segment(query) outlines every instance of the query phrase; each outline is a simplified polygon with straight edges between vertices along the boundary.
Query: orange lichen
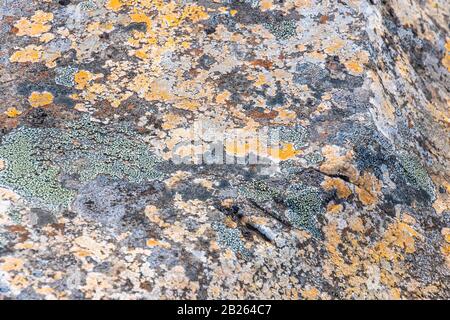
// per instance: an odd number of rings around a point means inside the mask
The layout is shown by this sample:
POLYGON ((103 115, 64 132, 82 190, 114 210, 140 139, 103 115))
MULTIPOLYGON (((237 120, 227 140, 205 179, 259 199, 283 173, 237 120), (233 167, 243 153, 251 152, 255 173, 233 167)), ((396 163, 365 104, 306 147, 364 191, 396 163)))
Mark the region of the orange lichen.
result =
POLYGON ((301 151, 295 149, 292 143, 285 143, 282 148, 270 148, 268 149, 268 153, 274 158, 278 160, 284 161, 293 158, 297 155, 301 153, 301 151))
POLYGON ((364 69, 361 63, 357 61, 353 60, 349 60, 349 61, 344 62, 345 67, 352 73, 357 74, 361 74, 364 70, 364 69))
POLYGON ((345 279, 343 283, 343 289, 346 294, 355 296, 366 295, 372 287, 378 291, 375 297, 396 298, 401 297, 401 292, 398 287, 403 278, 404 268, 397 262, 405 260, 405 255, 415 252, 415 240, 424 238, 404 220, 396 220, 388 226, 380 240, 376 241, 374 245, 368 246, 364 234, 366 229, 361 218, 352 216, 349 221, 350 230, 356 233, 341 233, 336 223, 327 224, 324 229, 326 237, 325 245, 330 258, 324 264, 324 273, 327 278, 332 272, 335 276, 345 279))
POLYGON ((74 76, 74 80, 76 84, 76 88, 79 89, 84 89, 88 83, 93 77, 93 76, 89 71, 83 70, 79 70, 74 76))
POLYGON ((332 202, 328 204, 326 209, 327 213, 336 214, 336 213, 340 213, 343 209, 343 205, 341 204, 336 204, 333 202, 332 202))
POLYGON ((341 179, 337 178, 333 178, 325 177, 324 181, 321 184, 325 191, 329 191, 335 189, 336 191, 337 196, 342 199, 344 198, 348 198, 352 193, 351 189, 349 187, 346 183, 346 182, 341 179))
POLYGON ((55 35, 51 33, 45 33, 41 35, 39 39, 42 42, 47 43, 54 39, 55 37, 55 35))
POLYGON ((18 63, 33 62, 31 63, 39 62, 41 57, 41 49, 43 48, 33 45, 28 45, 28 46, 15 52, 10 58, 11 63, 12 62, 20 62, 18 63))
POLYGON ((231 95, 231 93, 229 91, 225 90, 216 96, 216 102, 220 104, 224 104, 229 98, 231 95))
POLYGON ((12 107, 8 108, 5 112, 5 113, 8 117, 13 118, 18 116, 22 114, 22 112, 18 110, 14 107, 12 107))
POLYGON ((444 242, 441 247, 441 252, 444 256, 446 263, 447 267, 450 268, 450 228, 443 228, 441 232, 444 238, 444 242))
POLYGON ((356 194, 357 194, 360 201, 365 205, 371 205, 375 204, 378 200, 378 194, 380 194, 382 185, 380 181, 371 173, 366 172, 362 175, 361 175, 355 183, 357 186, 355 189, 356 194))
POLYGON ((262 11, 264 11, 271 10, 273 6, 273 4, 272 0, 261 0, 260 3, 261 12, 262 11))
POLYGON ((49 92, 43 91, 45 92, 33 92, 28 99, 28 100, 32 107, 40 107, 48 105, 53 103, 53 95, 49 92))
POLYGON ((175 106, 177 108, 185 110, 193 111, 197 110, 200 106, 200 103, 196 101, 186 99, 176 103, 175 106))
POLYGON ((49 31, 51 29, 51 25, 46 24, 53 20, 53 14, 44 12, 39 10, 31 17, 31 21, 26 18, 22 18, 13 25, 18 30, 16 34, 19 36, 26 36, 37 37, 44 33, 49 31))
POLYGON ((330 145, 322 148, 322 153, 325 158, 325 160, 320 167, 321 171, 327 174, 342 174, 349 177, 350 181, 356 181, 358 177, 358 171, 352 163, 353 155, 353 151, 346 151, 334 145, 330 145))
POLYGON ((22 269, 24 264, 24 261, 18 258, 10 257, 5 257, 1 260, 3 260, 3 263, 0 264, 0 270, 3 271, 16 271, 22 269))
POLYGON ((162 124, 162 128, 168 130, 166 129, 171 129, 176 128, 182 121, 183 123, 183 118, 176 114, 172 113, 168 113, 163 116, 164 123, 162 124))
POLYGON ((156 240, 152 238, 146 241, 147 246, 152 247, 159 246, 165 248, 169 248, 171 247, 169 243, 156 240))
POLYGON ((307 300, 314 300, 318 299, 320 293, 318 289, 314 287, 310 287, 312 288, 302 290, 301 293, 303 298, 307 300))
POLYGON ((122 1, 120 0, 109 0, 106 4, 106 8, 112 10, 112 11, 116 11, 120 10, 123 5, 122 1))

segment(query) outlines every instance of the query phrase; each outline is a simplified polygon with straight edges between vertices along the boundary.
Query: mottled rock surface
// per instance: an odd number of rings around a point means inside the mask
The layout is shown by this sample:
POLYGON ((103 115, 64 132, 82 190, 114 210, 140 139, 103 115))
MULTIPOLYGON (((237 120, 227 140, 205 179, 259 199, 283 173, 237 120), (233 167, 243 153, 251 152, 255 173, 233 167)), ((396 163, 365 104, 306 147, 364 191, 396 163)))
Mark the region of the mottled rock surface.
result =
POLYGON ((448 1, 374 0, 327 1, 311 0, 83 0, 0 0, 0 261, 0 299, 450 299, 450 268, 450 46, 448 1))

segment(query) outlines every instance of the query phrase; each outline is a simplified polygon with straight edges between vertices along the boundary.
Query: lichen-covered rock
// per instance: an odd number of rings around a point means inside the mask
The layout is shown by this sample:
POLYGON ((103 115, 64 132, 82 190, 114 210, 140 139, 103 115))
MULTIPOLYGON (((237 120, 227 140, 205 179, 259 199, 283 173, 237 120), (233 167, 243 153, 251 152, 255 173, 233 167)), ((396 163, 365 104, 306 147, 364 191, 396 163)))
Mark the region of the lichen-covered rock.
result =
POLYGON ((447 0, 421 1, 216 0, 212 1, 112 0, 28 1, 0 1, 0 197, 0 299, 450 299, 450 134, 449 130, 450 44, 447 0))

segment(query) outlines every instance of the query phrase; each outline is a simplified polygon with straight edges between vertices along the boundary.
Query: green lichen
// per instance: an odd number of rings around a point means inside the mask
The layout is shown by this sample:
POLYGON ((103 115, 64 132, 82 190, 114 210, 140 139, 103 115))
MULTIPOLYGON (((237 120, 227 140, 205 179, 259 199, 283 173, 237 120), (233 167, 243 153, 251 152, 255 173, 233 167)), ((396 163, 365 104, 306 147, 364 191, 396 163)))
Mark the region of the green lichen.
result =
POLYGON ((69 175, 75 177, 82 183, 92 180, 98 175, 108 175, 120 179, 126 179, 132 182, 141 182, 162 177, 162 173, 154 167, 161 161, 149 151, 147 145, 140 138, 136 132, 125 126, 117 125, 113 131, 103 125, 88 120, 88 117, 68 123, 66 128, 21 128, 7 136, 0 147, 0 159, 6 160, 7 168, 0 173, 0 184, 13 189, 25 196, 54 208, 68 205, 74 197, 74 191, 66 188, 60 184, 60 177, 69 175))
POLYGON ((295 125, 297 126, 289 127, 284 126, 273 128, 269 131, 269 142, 272 144, 277 144, 284 143, 288 142, 293 144, 294 148, 298 149, 303 147, 308 144, 309 134, 306 128, 300 125, 295 125))
POLYGON ((311 166, 321 163, 324 159, 324 158, 320 152, 316 151, 317 152, 313 152, 306 154, 304 158, 308 165, 311 166))
POLYGON ((79 175, 80 181, 85 182, 93 179, 99 174, 112 176, 121 179, 126 179, 132 182, 140 183, 149 180, 159 179, 163 176, 161 172, 154 167, 161 161, 149 151, 148 146, 138 137, 137 133, 126 126, 117 126, 113 133, 106 127, 84 119, 69 125, 68 136, 69 141, 77 141, 78 146, 66 151, 62 163, 63 171, 72 174, 79 175))
POLYGON ((75 84, 75 75, 78 71, 78 68, 69 66, 68 67, 64 67, 56 68, 55 73, 56 71, 55 82, 56 84, 68 87, 73 87, 75 84))
POLYGON ((89 11, 97 9, 98 7, 97 2, 96 4, 95 0, 88 0, 81 2, 79 5, 81 10, 85 11, 89 11))
POLYGON ((13 189, 26 196, 53 206, 67 205, 74 196, 74 192, 61 186, 57 178, 60 170, 54 165, 47 163, 47 158, 42 156, 39 152, 39 142, 53 130, 51 129, 21 128, 7 136, 0 147, 0 158, 6 160, 6 168, 0 174, 0 184, 13 189))
POLYGON ((319 189, 299 183, 291 185, 286 189, 272 187, 263 181, 254 181, 244 186, 240 191, 241 195, 259 204, 270 201, 274 201, 279 203, 283 203, 287 209, 285 215, 275 208, 270 209, 274 215, 279 217, 286 216, 287 220, 293 227, 306 230, 318 237, 319 233, 315 226, 316 217, 323 211, 322 200, 320 194, 319 189))
POLYGON ((400 165, 403 170, 403 173, 406 178, 407 182, 411 185, 416 188, 421 189, 427 193, 433 201, 435 198, 435 190, 434 185, 431 179, 426 171, 420 163, 419 159, 413 155, 402 151, 399 155, 400 165))
POLYGON ((243 242, 241 239, 241 233, 238 229, 230 228, 219 222, 220 223, 213 223, 212 228, 216 231, 218 244, 223 248, 227 248, 231 249, 235 253, 241 254, 244 259, 247 259, 251 257, 251 252, 245 247, 243 242))
POLYGON ((284 200, 285 205, 289 208, 287 212, 287 217, 289 220, 295 227, 307 230, 317 236, 319 231, 315 228, 314 223, 317 215, 321 213, 323 209, 319 190, 317 188, 308 186, 301 184, 295 184, 290 187, 286 193, 286 196, 284 200))
POLYGON ((282 20, 284 21, 280 21, 269 23, 264 23, 263 26, 269 30, 277 39, 282 40, 286 40, 296 35, 296 22, 293 20, 282 20))
POLYGON ((273 200, 273 198, 280 195, 280 192, 276 189, 269 186, 266 182, 262 181, 252 181, 244 186, 239 190, 240 194, 247 198, 251 199, 259 203, 267 201, 273 200))

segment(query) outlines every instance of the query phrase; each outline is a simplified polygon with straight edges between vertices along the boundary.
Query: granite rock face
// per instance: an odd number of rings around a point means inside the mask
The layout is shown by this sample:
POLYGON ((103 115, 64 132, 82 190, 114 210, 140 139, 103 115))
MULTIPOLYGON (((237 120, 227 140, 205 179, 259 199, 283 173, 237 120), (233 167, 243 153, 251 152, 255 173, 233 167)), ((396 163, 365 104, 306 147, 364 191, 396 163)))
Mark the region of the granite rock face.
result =
POLYGON ((448 299, 450 282, 450 66, 449 3, 444 0, 431 1, 207 0, 192 1, 140 0, 4 0, 0 1, 0 269, 0 299, 448 299))

